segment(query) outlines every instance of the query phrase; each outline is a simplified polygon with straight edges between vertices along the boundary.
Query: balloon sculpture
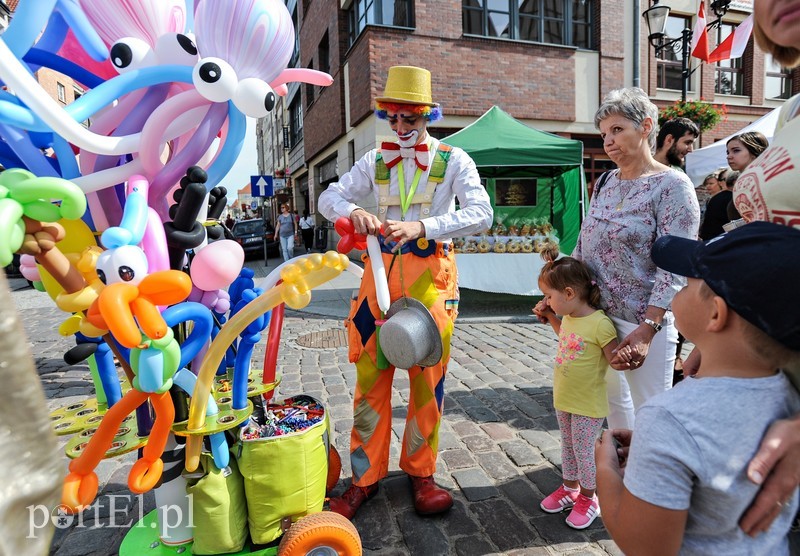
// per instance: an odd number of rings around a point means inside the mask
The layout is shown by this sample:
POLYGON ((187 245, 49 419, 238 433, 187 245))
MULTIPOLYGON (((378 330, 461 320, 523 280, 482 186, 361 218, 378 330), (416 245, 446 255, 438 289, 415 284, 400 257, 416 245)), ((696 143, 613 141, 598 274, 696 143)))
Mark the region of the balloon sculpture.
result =
POLYGON ((292 81, 324 86, 332 84, 331 75, 310 69, 287 68, 296 45, 291 16, 282 0, 114 0, 22 0, 0 44, 0 162, 7 170, 0 172, 0 267, 9 264, 15 254, 22 254, 23 274, 51 296, 58 307, 69 314, 58 331, 77 340, 64 357, 71 365, 88 359, 98 397, 62 408, 51 414, 58 434, 75 434, 65 449, 72 459, 61 496, 64 509, 75 513, 91 504, 99 488, 95 469, 100 460, 141 448, 141 455, 129 472, 128 487, 136 494, 159 485, 164 467, 162 455, 172 433, 186 437, 187 470, 197 469, 202 445, 209 445, 215 466, 226 469, 230 456, 224 431, 240 426, 253 410, 253 399, 270 397, 279 379, 275 372, 284 304, 297 309, 309 303, 311 290, 346 269, 349 260, 334 252, 301 257, 281 266, 263 289, 255 287, 240 244, 223 239, 214 224, 224 209, 227 191, 221 184, 242 149, 246 118, 267 116, 292 81), (79 99, 65 107, 51 99, 33 76, 42 66, 70 76, 86 90, 79 99), (253 349, 268 329, 266 369, 260 378, 249 368, 253 349), (178 389, 191 396, 188 402, 176 403, 178 389), (120 385, 117 364, 127 379, 120 385))

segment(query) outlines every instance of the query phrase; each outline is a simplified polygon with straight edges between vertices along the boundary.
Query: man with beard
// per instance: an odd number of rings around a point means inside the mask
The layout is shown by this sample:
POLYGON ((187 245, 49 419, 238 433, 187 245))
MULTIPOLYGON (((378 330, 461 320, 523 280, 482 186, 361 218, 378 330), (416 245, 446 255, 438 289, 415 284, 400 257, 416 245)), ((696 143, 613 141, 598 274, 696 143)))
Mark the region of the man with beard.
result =
POLYGON ((681 170, 685 169, 685 155, 692 151, 694 143, 699 134, 699 128, 695 123, 686 118, 676 118, 667 121, 661 127, 657 136, 654 158, 661 163, 681 170))

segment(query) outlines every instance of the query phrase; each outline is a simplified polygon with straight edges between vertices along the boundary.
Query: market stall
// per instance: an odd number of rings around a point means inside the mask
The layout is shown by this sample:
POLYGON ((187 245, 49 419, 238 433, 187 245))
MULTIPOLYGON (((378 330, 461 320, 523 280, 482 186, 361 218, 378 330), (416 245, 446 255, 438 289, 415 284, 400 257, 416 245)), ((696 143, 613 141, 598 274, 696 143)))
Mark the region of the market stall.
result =
POLYGON ((494 226, 483 236, 454 239, 461 287, 480 290, 521 295, 540 295, 537 285, 537 278, 543 262, 538 253, 544 241, 553 240, 559 242, 561 253, 570 253, 576 244, 586 199, 582 164, 584 147, 580 141, 568 139, 534 129, 516 120, 497 106, 493 107, 474 123, 460 131, 443 139, 445 143, 462 148, 472 157, 485 184, 494 209, 494 226))

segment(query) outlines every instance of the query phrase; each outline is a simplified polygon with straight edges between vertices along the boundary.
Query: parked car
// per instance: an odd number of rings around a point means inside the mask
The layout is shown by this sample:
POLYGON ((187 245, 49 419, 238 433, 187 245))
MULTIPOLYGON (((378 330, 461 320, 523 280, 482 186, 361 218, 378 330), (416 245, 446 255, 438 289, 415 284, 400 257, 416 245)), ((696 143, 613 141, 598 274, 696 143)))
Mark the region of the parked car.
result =
POLYGON ((266 228, 264 221, 260 219, 250 219, 235 222, 231 230, 232 235, 234 240, 238 242, 243 248, 246 254, 263 255, 264 249, 264 241, 267 241, 267 253, 268 257, 275 257, 280 256, 280 242, 274 238, 275 231, 270 222, 266 222, 266 228))

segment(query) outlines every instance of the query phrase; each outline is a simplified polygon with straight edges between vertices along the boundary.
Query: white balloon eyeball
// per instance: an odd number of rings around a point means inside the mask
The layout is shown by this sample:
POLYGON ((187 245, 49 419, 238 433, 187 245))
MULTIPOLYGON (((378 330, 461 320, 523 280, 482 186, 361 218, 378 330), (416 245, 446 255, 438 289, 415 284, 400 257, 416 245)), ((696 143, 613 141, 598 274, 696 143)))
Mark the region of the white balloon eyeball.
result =
POLYGON ((194 86, 201 95, 212 102, 226 102, 234 96, 238 83, 236 74, 232 66, 220 58, 208 57, 200 60, 195 64, 192 75, 194 86))
POLYGON ((133 285, 138 285, 148 273, 148 264, 145 254, 139 247, 129 245, 105 251, 98 256, 96 267, 98 276, 103 283, 107 285, 118 283, 129 283, 133 285))
POLYGON ((114 43, 110 50, 110 60, 117 71, 121 74, 133 70, 155 65, 156 61, 155 54, 149 44, 142 40, 134 37, 125 37, 114 43))
POLYGON ((157 40, 155 48, 155 52, 160 65, 175 65, 194 66, 198 59, 198 52, 192 34, 169 33, 160 36, 157 40))
POLYGON ((233 101, 235 105, 241 112, 250 117, 258 118, 266 116, 275 106, 277 101, 277 96, 271 87, 263 80, 256 78, 245 78, 239 82, 233 97, 233 101))

